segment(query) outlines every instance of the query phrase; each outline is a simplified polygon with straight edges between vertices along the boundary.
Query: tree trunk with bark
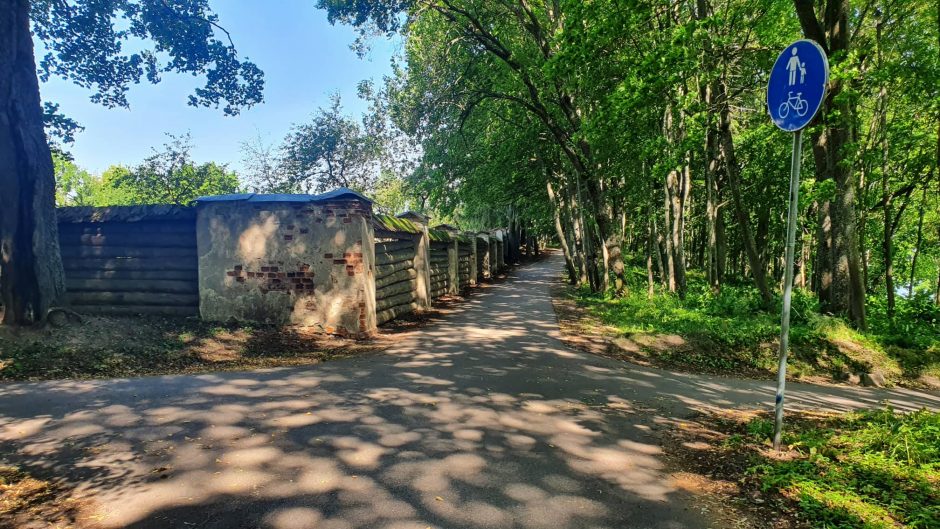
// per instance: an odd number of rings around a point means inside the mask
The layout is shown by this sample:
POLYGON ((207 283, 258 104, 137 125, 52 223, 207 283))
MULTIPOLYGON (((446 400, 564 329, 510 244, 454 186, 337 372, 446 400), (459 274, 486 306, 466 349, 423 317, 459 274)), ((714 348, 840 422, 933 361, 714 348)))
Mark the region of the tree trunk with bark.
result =
POLYGON ((668 230, 665 235, 665 260, 664 260, 666 272, 665 281, 669 291, 675 293, 677 290, 677 284, 675 272, 675 264, 674 260, 675 254, 673 250, 673 239, 671 234, 672 224, 672 206, 674 190, 672 184, 671 172, 667 176, 664 185, 664 229, 668 230))
POLYGON ((563 253, 570 284, 577 284, 578 279, 571 250, 568 244, 566 235, 561 218, 561 205, 551 183, 546 181, 547 192, 554 212, 554 222, 556 231, 563 253))
POLYGON ((647 239, 646 244, 647 256, 646 261, 648 285, 648 298, 652 299, 655 294, 655 283, 653 267, 653 256, 655 241, 655 237, 653 223, 651 216, 647 221, 647 239))
MULTIPOLYGON (((835 183, 836 190, 835 199, 829 204, 828 219, 832 243, 832 286, 828 301, 829 309, 834 313, 847 314, 855 326, 862 329, 866 328, 865 309, 865 293, 857 241, 855 200, 856 184, 855 171, 847 159, 847 151, 853 139, 853 121, 856 114, 856 104, 851 97, 842 97, 842 80, 836 75, 830 82, 829 90, 820 115, 825 123, 823 132, 814 136, 814 157, 816 161, 816 180, 822 182, 831 178, 835 183)), ((850 51, 850 34, 848 26, 849 4, 846 0, 826 0, 823 23, 817 19, 814 0, 793 0, 797 15, 805 36, 819 43, 830 57, 844 58, 850 51)))
POLYGON ((760 293, 763 303, 768 307, 773 299, 767 283, 765 267, 760 257, 750 225, 750 219, 745 206, 740 181, 740 168, 737 160, 732 137, 730 112, 724 86, 718 82, 719 90, 718 99, 720 105, 719 142, 730 189, 745 251, 754 281, 760 293))
POLYGON ((706 228, 705 233, 705 257, 704 262, 706 270, 706 278, 711 288, 717 291, 720 286, 720 282, 717 267, 718 254, 717 249, 717 222, 718 214, 716 174, 718 165, 717 132, 710 126, 706 133, 706 151, 708 159, 705 172, 705 186, 706 190, 705 219, 706 228))
MULTIPOLYGON (((925 183, 922 193, 921 202, 918 211, 918 221, 915 242, 911 264, 908 285, 908 295, 912 297, 914 290, 917 264, 923 241, 923 228, 925 213, 927 198, 927 193, 928 183, 925 183)), ((934 173, 932 168, 931 173, 934 173)))
POLYGON ((6 102, 0 109, 0 292, 4 308, 4 323, 26 325, 41 321, 49 309, 59 302, 64 292, 64 274, 59 251, 57 224, 54 200, 55 188, 53 165, 43 126, 42 112, 29 19, 30 4, 28 0, 0 0, 0 101, 6 102))

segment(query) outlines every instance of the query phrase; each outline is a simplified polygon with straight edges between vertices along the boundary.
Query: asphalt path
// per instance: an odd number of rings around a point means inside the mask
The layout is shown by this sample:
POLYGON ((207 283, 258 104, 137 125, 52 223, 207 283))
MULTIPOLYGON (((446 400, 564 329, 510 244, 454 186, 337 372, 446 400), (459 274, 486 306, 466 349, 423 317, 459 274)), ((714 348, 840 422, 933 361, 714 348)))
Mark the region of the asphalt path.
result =
MULTIPOLYGON (((86 502, 79 521, 87 527, 270 529, 434 528, 607 529, 630 527, 675 529, 716 526, 691 494, 675 484, 664 465, 659 437, 664 429, 703 408, 772 407, 773 383, 675 373, 642 367, 571 350, 561 344, 548 290, 563 265, 556 256, 515 270, 509 279, 475 294, 438 322, 399 337, 389 352, 307 367, 246 372, 92 381, 59 381, 0 385, 0 456, 42 475, 61 476, 69 482, 73 496, 86 502)), ((940 408, 940 397, 914 391, 789 384, 788 407, 839 411, 891 402, 897 409, 940 408)))

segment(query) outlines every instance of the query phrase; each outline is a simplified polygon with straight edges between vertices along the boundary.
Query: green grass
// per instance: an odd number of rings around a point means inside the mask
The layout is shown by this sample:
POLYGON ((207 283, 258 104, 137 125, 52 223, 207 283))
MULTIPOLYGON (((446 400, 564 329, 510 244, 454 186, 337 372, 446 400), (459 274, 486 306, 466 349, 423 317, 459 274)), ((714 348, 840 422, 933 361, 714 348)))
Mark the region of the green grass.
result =
MULTIPOLYGON (((573 294, 579 304, 622 337, 631 338, 653 335, 679 335, 688 342, 688 347, 672 348, 648 348, 646 354, 662 363, 716 372, 775 372, 780 323, 780 300, 769 310, 763 307, 756 289, 749 285, 724 285, 717 293, 711 290, 699 273, 689 273, 687 299, 666 293, 657 293, 652 299, 647 296, 646 285, 637 280, 625 297, 615 298, 578 291, 573 294)), ((897 314, 893 323, 888 318, 884 308, 874 297, 869 304, 869 332, 863 333, 852 329, 842 319, 820 314, 818 302, 812 294, 797 289, 792 303, 790 373, 796 377, 821 375, 836 378, 852 373, 880 371, 891 383, 910 381, 922 375, 940 376, 940 311, 925 294, 910 300, 899 298, 897 314)), ((646 277, 634 270, 633 278, 646 277)))
MULTIPOLYGON (((748 472, 759 479, 764 490, 778 492, 795 502, 811 526, 844 529, 864 528, 869 529, 902 527, 926 529, 940 527, 940 413, 925 411, 897 415, 890 409, 849 414, 821 421, 798 421, 789 423, 783 440, 795 453, 795 457, 779 459, 764 455, 756 456, 748 472)), ((732 437, 730 442, 737 444, 743 441, 767 445, 773 426, 769 418, 757 418, 748 423, 743 436, 732 437)))

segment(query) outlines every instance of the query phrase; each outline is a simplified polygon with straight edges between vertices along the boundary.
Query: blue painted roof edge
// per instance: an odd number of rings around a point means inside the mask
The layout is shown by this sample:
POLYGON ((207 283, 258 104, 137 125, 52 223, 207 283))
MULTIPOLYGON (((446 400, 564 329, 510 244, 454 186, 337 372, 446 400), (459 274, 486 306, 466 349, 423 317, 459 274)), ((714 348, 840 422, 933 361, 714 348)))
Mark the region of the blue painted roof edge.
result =
POLYGON ((197 198, 195 202, 199 203, 212 202, 304 202, 322 202, 330 200, 345 199, 351 199, 360 200, 367 203, 373 203, 372 200, 357 192, 347 188, 339 188, 329 192, 317 195, 303 194, 268 194, 246 193, 231 194, 207 196, 197 198))

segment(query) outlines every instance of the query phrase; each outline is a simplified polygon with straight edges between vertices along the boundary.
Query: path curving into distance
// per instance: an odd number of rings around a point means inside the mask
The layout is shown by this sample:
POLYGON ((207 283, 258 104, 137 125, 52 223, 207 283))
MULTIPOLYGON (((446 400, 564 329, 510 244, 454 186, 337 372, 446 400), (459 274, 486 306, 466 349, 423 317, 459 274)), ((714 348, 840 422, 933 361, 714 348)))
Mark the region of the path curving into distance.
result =
MULTIPOLYGON (((675 486, 664 469, 657 431, 702 407, 773 407, 774 383, 671 373, 571 351, 560 342, 548 287, 559 275, 562 263, 558 255, 515 270, 507 282, 482 289, 441 321, 403 336, 388 353, 306 367, 251 372, 96 381, 65 381, 0 385, 0 451, 7 460, 34 468, 39 475, 64 475, 74 486, 74 495, 89 501, 80 518, 85 527, 174 528, 364 529, 447 528, 541 529, 692 528, 713 526, 690 495, 675 486)), ((908 390, 874 390, 789 384, 788 406, 840 411, 890 400, 898 409, 940 408, 940 397, 908 390)))

